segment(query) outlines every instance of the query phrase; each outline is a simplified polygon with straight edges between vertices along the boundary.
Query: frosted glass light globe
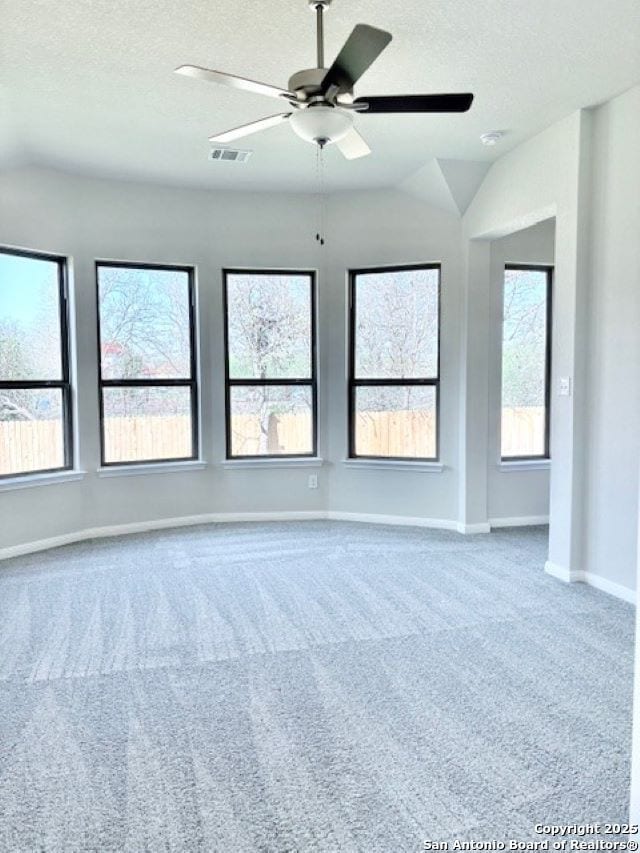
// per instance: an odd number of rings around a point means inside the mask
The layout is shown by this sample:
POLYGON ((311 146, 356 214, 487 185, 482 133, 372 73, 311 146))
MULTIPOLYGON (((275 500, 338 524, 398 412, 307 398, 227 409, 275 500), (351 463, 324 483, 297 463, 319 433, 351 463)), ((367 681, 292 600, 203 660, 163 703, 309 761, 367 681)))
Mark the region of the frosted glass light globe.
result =
POLYGON ((294 112, 290 119, 290 123, 296 135, 309 142, 316 142, 323 140, 334 142, 344 137, 353 126, 353 118, 349 113, 338 108, 320 105, 312 106, 294 112))

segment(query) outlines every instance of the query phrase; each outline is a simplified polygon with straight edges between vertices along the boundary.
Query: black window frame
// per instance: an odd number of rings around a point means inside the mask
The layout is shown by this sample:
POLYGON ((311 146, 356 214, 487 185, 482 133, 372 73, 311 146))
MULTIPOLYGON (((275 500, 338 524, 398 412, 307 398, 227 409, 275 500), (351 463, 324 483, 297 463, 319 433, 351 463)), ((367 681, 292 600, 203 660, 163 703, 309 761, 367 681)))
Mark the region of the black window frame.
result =
POLYGON ((97 338, 98 360, 98 385, 100 436, 100 463, 102 468, 111 468, 157 464, 168 464, 195 461, 200 458, 199 404, 198 386, 196 317, 195 270, 193 266, 156 263, 102 260, 95 260, 97 338), (100 293, 99 274, 100 268, 134 269, 183 272, 188 274, 189 311, 190 378, 159 379, 104 379, 102 375, 102 352, 100 310, 100 293), (190 456, 153 458, 110 462, 105 460, 104 388, 134 388, 136 387, 188 387, 191 392, 191 434, 192 452, 190 456))
POLYGON ((61 380, 0 380, 0 388, 8 390, 30 390, 57 389, 61 390, 62 406, 62 428, 64 465, 52 468, 36 469, 0 474, 0 481, 4 480, 73 470, 74 465, 73 414, 73 403, 70 370, 70 354, 68 276, 68 259, 63 256, 31 250, 0 246, 0 254, 3 254, 56 263, 58 272, 59 316, 61 356, 61 380))
POLYGON ((553 311, 553 292, 554 266, 547 264, 532 264, 506 263, 504 267, 501 294, 500 381, 500 414, 499 423, 502 424, 502 380, 503 358, 504 328, 504 275, 508 270, 521 271, 540 271, 546 273, 546 304, 545 319, 546 329, 545 352, 545 419, 544 452, 539 454, 512 456, 504 456, 502 448, 502 431, 500 427, 499 445, 500 459, 501 463, 550 460, 550 424, 551 390, 552 327, 553 311))
POLYGON ((349 309, 348 382, 348 458, 358 460, 387 460, 391 462, 406 462, 439 463, 440 457, 441 337, 441 321, 442 269, 440 263, 430 262, 426 263, 358 268, 349 270, 348 305, 349 309), (438 303, 437 332, 438 336, 436 377, 402 378, 397 379, 381 378, 356 378, 355 373, 356 335, 356 302, 357 280, 359 275, 413 271, 416 270, 438 270, 437 299, 438 303), (371 386, 414 387, 427 386, 434 387, 435 397, 435 455, 427 457, 365 455, 356 453, 356 418, 356 388, 371 386))
POLYGON ((225 434, 226 460, 278 460, 315 458, 318 454, 318 387, 317 364, 317 275, 315 270, 303 269, 257 268, 230 268, 223 268, 224 361, 225 371, 225 434), (310 358, 311 374, 310 378, 257 379, 251 378, 231 378, 229 367, 229 324, 228 301, 228 276, 236 275, 271 276, 308 276, 310 289, 310 358), (268 454, 232 454, 231 413, 231 387, 277 386, 287 386, 310 387, 312 395, 312 450, 306 453, 268 454))

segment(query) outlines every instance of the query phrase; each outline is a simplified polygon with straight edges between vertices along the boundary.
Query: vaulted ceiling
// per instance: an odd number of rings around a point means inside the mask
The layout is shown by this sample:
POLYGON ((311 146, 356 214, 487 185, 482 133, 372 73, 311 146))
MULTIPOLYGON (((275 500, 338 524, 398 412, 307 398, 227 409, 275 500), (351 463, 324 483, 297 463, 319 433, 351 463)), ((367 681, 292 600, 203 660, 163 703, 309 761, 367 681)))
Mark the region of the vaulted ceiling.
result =
MULTIPOLYGON (((199 64, 283 86, 294 71, 315 65, 314 17, 304 0, 182 0, 31 0, 27 3, 4 2, 0 37, 0 166, 18 162, 45 164, 82 173, 187 186, 310 191, 316 186, 315 150, 284 125, 246 139, 241 145, 255 152, 246 165, 209 163, 208 135, 278 111, 272 100, 177 76, 171 72, 181 63, 199 64)), ((394 40, 359 84, 357 94, 473 91, 477 98, 467 114, 419 116, 359 116, 356 123, 373 150, 372 156, 348 163, 331 147, 326 152, 327 185, 334 190, 402 185, 410 189, 429 180, 444 180, 457 207, 461 209, 493 159, 574 110, 598 104, 640 81, 640 3, 636 0, 483 0, 401 0, 334 0, 326 15, 326 55, 330 62, 355 24, 362 21, 391 31, 394 40), (493 149, 480 145, 480 133, 505 130, 504 140, 493 149)))

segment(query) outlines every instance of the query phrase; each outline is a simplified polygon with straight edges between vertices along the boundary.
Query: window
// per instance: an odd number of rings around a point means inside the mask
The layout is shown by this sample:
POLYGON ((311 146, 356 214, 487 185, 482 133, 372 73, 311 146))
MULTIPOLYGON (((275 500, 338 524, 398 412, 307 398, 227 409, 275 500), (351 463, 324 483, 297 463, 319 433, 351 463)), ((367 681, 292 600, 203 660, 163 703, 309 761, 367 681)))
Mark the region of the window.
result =
POLYGON ((225 270, 224 279, 226 362, 227 458, 314 456, 317 452, 317 396, 315 342, 315 274, 311 272, 225 270))
POLYGON ((350 272, 349 457, 437 460, 438 456, 439 334, 440 265, 421 265, 392 268, 356 270, 350 272))
POLYGON ((0 248, 0 477, 5 477, 69 469, 73 464, 71 400, 69 365, 66 263, 61 257, 0 248))
POLYGON ((100 406, 102 465, 111 465, 195 459, 198 453, 197 385, 196 379, 193 270, 189 268, 106 262, 97 262, 100 406))
POLYGON ((502 343, 502 400, 501 423, 501 455, 503 460, 549 458, 549 390, 552 268, 543 266, 506 265, 504 277, 502 343))

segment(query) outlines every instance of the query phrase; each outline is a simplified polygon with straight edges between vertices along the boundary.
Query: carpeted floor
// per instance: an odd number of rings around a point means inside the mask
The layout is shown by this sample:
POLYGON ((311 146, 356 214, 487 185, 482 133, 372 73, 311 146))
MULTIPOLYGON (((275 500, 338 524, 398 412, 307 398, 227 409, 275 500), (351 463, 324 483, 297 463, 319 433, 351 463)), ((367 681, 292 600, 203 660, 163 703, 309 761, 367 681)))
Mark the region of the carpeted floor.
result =
POLYGON ((583 585, 567 586, 543 574, 547 530, 535 528, 464 537, 454 533, 326 522, 205 526, 86 543, 0 563, 0 851, 346 851, 419 851, 425 840, 536 838, 534 823, 591 823, 626 819, 631 725, 633 608, 583 585))

